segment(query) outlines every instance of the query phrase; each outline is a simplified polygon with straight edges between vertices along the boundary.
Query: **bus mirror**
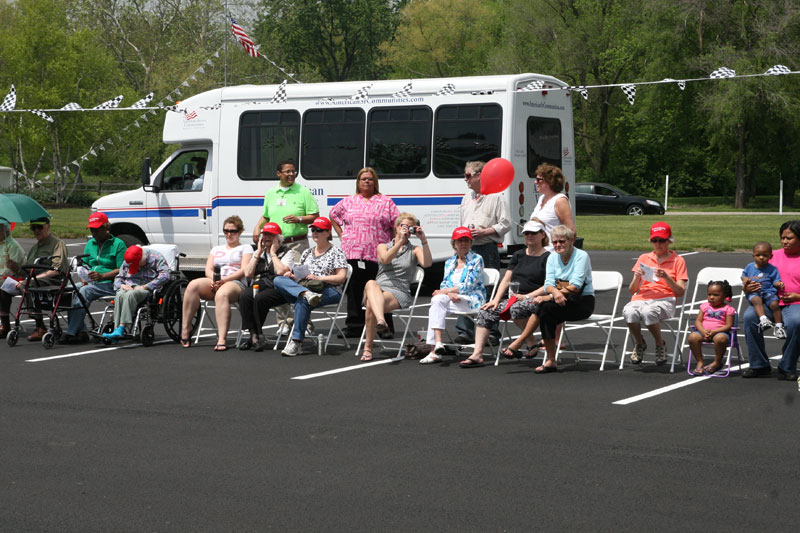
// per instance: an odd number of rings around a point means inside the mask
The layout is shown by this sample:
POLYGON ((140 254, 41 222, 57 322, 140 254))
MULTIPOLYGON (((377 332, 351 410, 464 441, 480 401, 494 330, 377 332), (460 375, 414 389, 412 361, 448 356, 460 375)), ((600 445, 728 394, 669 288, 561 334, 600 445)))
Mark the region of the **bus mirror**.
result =
POLYGON ((154 183, 151 186, 150 182, 151 170, 151 158, 144 158, 141 171, 141 180, 144 191, 158 193, 160 189, 160 184, 154 183))

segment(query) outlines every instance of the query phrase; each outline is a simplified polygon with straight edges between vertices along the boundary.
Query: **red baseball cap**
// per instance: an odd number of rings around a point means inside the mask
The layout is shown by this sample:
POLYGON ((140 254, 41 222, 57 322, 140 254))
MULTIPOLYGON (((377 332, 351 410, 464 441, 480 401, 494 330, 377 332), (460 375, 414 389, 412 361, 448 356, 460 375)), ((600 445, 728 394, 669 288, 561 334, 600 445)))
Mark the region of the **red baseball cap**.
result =
POLYGON ((453 240, 457 240, 465 237, 471 240, 473 239, 471 230, 466 227, 462 226, 456 228, 453 232, 451 239, 453 240))
POLYGON ((309 225, 323 230, 330 231, 332 227, 331 221, 325 217, 317 217, 313 222, 313 223, 309 225))
POLYGON ((262 228, 261 233, 266 234, 281 235, 282 231, 280 227, 277 223, 271 222, 267 222, 262 228))
POLYGON ((127 248, 127 249, 124 255, 124 260, 128 265, 128 269, 131 274, 136 274, 139 270, 140 266, 140 262, 142 258, 143 254, 143 250, 141 246, 134 245, 127 248))
POLYGON ((651 226, 650 231, 650 239, 656 238, 660 238, 669 240, 670 242, 674 242, 672 235, 671 227, 667 223, 661 222, 656 222, 651 226))
POLYGON ((108 219, 107 215, 101 212, 95 212, 90 215, 88 221, 88 227, 94 229, 101 227, 104 224, 109 223, 109 219, 108 219))

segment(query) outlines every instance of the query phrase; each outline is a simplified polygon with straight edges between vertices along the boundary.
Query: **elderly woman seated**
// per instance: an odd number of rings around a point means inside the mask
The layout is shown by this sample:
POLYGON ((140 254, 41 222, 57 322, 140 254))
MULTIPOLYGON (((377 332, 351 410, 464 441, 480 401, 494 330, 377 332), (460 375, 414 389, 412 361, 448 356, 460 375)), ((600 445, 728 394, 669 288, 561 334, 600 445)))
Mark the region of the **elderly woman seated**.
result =
POLYGON ((456 254, 446 261, 444 269, 444 276, 439 290, 434 291, 430 306, 427 336, 427 344, 432 347, 432 352, 419 361, 422 365, 440 362, 442 356, 447 352, 442 340, 442 333, 445 328, 446 315, 456 312, 463 312, 477 310, 486 301, 486 291, 482 280, 484 267, 482 257, 471 251, 473 239, 471 229, 462 226, 455 229, 451 238, 451 244, 456 254))
POLYGON ((482 352, 491 329, 497 325, 501 319, 501 313, 507 310, 510 319, 523 330, 522 334, 502 352, 508 358, 519 357, 523 354, 519 349, 524 342, 528 342, 528 357, 534 357, 538 351, 538 347, 531 345, 532 333, 539 322, 535 322, 529 329, 529 317, 537 312, 543 296, 547 260, 550 253, 545 248, 548 244, 548 238, 543 224, 537 221, 528 221, 523 228, 523 232, 526 248, 515 252, 510 259, 509 266, 497 289, 495 298, 481 307, 476 320, 475 346, 472 354, 460 363, 462 368, 469 368, 483 366, 482 352), (501 300, 512 283, 516 284, 513 296, 514 300, 501 300))
POLYGON ((535 369, 535 373, 548 373, 557 371, 557 364, 555 359, 557 326, 568 320, 581 320, 590 316, 594 310, 595 301, 590 260, 586 252, 574 247, 575 233, 565 225, 560 225, 553 228, 551 234, 554 253, 548 257, 544 287, 545 292, 536 315, 532 316, 528 321, 538 321, 547 354, 544 363, 535 369))

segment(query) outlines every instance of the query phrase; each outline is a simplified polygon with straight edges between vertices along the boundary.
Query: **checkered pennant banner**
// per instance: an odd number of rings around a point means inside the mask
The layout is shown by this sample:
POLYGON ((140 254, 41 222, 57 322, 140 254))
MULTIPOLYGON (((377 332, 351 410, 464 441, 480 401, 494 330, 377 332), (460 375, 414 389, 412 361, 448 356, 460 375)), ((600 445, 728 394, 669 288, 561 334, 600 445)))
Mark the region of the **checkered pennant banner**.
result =
POLYGON ((12 83, 9 93, 5 97, 0 105, 0 111, 11 111, 15 108, 16 104, 16 91, 14 86, 12 83))
POLYGON ((396 92, 392 94, 392 97, 397 98, 404 98, 410 96, 413 82, 409 82, 399 91, 396 92))
POLYGON ((139 100, 130 107, 132 108, 142 108, 146 107, 149 102, 152 101, 154 94, 155 93, 151 92, 148 94, 143 98, 139 100))
POLYGON ((788 67, 779 64, 769 68, 765 73, 765 75, 779 75, 788 74, 792 71, 788 67))
POLYGON ((287 95, 286 88, 287 80, 283 80, 279 86, 275 94, 271 99, 270 103, 275 104, 281 104, 286 103, 287 99, 287 95))
POLYGON ((38 109, 31 109, 30 112, 35 115, 53 124, 54 120, 54 119, 42 111, 38 109))
POLYGON ((82 110, 82 108, 78 103, 72 102, 71 102, 62 107, 61 110, 68 111, 73 111, 82 110))
POLYGON ((442 96, 451 95, 455 94, 455 86, 456 85, 449 83, 445 85, 439 90, 432 96, 442 96))
POLYGON ((359 101, 365 100, 369 97, 369 92, 373 84, 371 84, 357 90, 356 93, 351 96, 350 100, 359 101))
POLYGON ((91 109, 96 110, 109 109, 118 107, 121 102, 123 98, 123 95, 120 95, 112 99, 102 103, 91 109))
POLYGON ((737 75, 734 70, 726 67, 721 67, 711 73, 709 77, 713 79, 733 78, 737 75))
POLYGON ((568 90, 576 91, 580 93, 583 98, 588 101, 588 91, 585 86, 571 86, 567 87, 567 89, 568 90))
POLYGON ((635 98, 636 92, 636 85, 622 85, 621 88, 625 94, 630 104, 630 105, 634 105, 635 98))
POLYGON ((544 82, 540 80, 536 80, 527 84, 527 85, 520 89, 522 91, 530 91, 541 90, 544 86, 544 82))
POLYGON ((677 80, 670 78, 665 78, 661 81, 668 82, 676 82, 681 91, 683 91, 684 90, 686 86, 686 82, 683 80, 677 80))

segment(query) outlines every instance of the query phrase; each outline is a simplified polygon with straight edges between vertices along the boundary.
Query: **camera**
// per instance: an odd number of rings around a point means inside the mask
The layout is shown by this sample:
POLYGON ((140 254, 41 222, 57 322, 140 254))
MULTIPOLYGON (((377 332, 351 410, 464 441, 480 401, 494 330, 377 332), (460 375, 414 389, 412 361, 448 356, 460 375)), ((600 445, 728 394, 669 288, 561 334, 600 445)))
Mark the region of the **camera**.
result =
POLYGON ((410 235, 415 235, 417 230, 417 227, 415 226, 410 226, 408 229, 410 235))

